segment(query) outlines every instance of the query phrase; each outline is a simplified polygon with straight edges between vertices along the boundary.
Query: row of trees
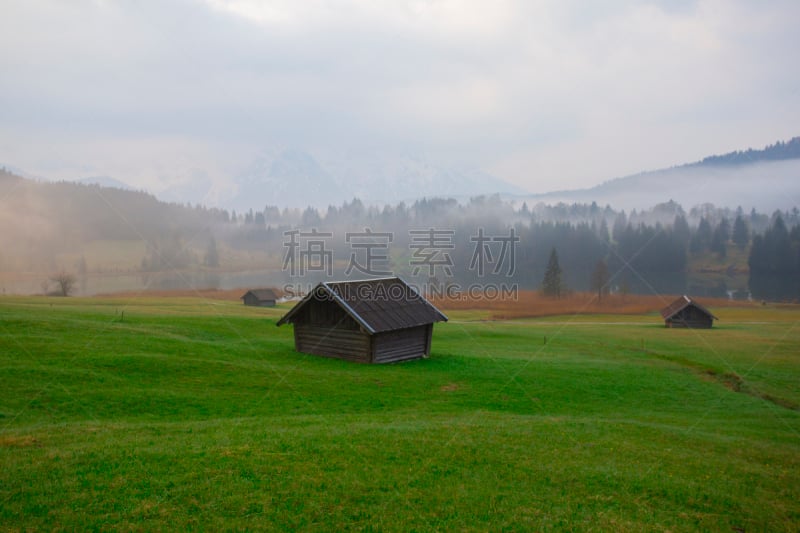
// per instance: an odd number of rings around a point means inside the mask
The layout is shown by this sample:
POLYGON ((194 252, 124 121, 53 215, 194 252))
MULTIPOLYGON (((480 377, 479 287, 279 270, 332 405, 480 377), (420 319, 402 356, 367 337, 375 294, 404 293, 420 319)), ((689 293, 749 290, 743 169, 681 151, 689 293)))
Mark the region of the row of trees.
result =
POLYGON ((697 254, 709 251, 713 252, 721 258, 726 258, 729 244, 733 244, 742 250, 746 248, 750 241, 750 230, 743 216, 737 215, 732 226, 727 218, 723 217, 715 227, 705 218, 701 218, 700 222, 689 243, 689 249, 691 253, 697 254))
POLYGON ((21 183, 19 201, 10 205, 18 217, 21 234, 5 240, 1 260, 8 269, 19 267, 34 271, 35 265, 23 264, 14 258, 47 252, 44 269, 57 271, 56 254, 72 251, 87 241, 145 240, 147 247, 138 267, 145 273, 204 266, 213 269, 224 265, 227 250, 236 249, 265 252, 279 258, 286 252, 287 230, 316 228, 331 235, 328 244, 337 265, 346 265, 353 250, 345 234, 366 230, 391 233, 393 237, 387 245, 392 269, 405 274, 400 263, 408 260, 412 230, 433 228, 452 232, 452 249, 443 250, 452 257, 452 276, 458 280, 474 281, 478 275, 471 267, 474 251, 474 236, 479 229, 498 239, 512 230, 519 239, 511 278, 525 287, 541 286, 553 248, 557 251, 563 286, 586 289, 594 285, 594 274, 602 264, 616 284, 637 280, 653 284, 671 276, 684 277, 692 258, 712 253, 724 259, 734 247, 746 251, 751 244, 750 270, 756 277, 794 275, 800 268, 798 225, 800 216, 798 209, 767 215, 751 211, 723 209, 705 203, 686 211, 675 202, 667 202, 644 211, 619 211, 594 204, 514 205, 495 196, 475 198, 464 204, 451 199, 428 199, 380 207, 368 206, 356 200, 321 211, 311 207, 304 210, 269 208, 242 214, 178 204, 165 204, 144 193, 71 184, 21 183))
MULTIPOLYGON (((744 250, 750 241, 750 231, 742 216, 737 216, 732 227, 724 217, 714 228, 704 218, 693 232, 679 216, 671 228, 653 228, 642 225, 635 229, 629 226, 617 236, 619 240, 609 250, 615 270, 622 271, 635 265, 638 273, 649 273, 659 269, 676 272, 685 269, 686 241, 690 253, 711 251, 724 258, 728 244, 744 250), (664 254, 648 254, 644 252, 651 244, 664 254)), ((752 291, 760 297, 775 299, 791 298, 800 295, 800 225, 793 225, 790 230, 779 213, 765 232, 754 236, 748 259, 750 274, 749 284, 752 291)), ((566 289, 556 247, 551 250, 540 286, 543 294, 558 298, 566 289)), ((591 289, 597 291, 600 299, 609 291, 610 272, 606 261, 602 258, 596 262, 590 280, 591 289)))
MULTIPOLYGON (((746 250, 755 234, 752 225, 763 225, 765 220, 769 230, 775 220, 786 218, 798 219, 796 212, 777 213, 771 218, 753 211, 749 215, 740 210, 723 210, 706 205, 695 208, 688 215, 674 201, 663 204, 647 212, 616 212, 607 207, 575 206, 560 211, 563 216, 585 216, 593 220, 556 222, 539 220, 542 207, 513 209, 509 204, 492 197, 476 199, 465 205, 446 199, 422 200, 411 205, 388 206, 380 210, 366 207, 357 200, 337 208, 330 208, 324 217, 311 208, 290 217, 294 223, 277 226, 260 224, 260 220, 234 226, 222 233, 226 246, 272 250, 277 257, 286 253, 286 231, 300 228, 304 231, 316 228, 332 235, 326 242, 336 264, 345 265, 353 250, 345 238, 347 232, 370 230, 392 233, 392 241, 386 244, 392 265, 382 265, 406 276, 412 276, 409 270, 404 271, 398 261, 408 259, 410 243, 409 231, 425 228, 435 228, 452 231, 449 250, 431 251, 447 253, 453 261, 448 273, 457 281, 474 282, 479 277, 471 266, 475 249, 471 241, 480 227, 489 235, 501 236, 513 229, 518 239, 513 280, 528 288, 541 287, 553 249, 557 250, 560 272, 560 287, 599 290, 612 284, 619 289, 631 283, 633 290, 652 289, 672 292, 684 290, 690 259, 713 254, 724 259, 732 248, 746 250), (666 223, 648 221, 664 219, 674 213, 672 220, 666 223)), ((212 237, 202 260, 207 267, 219 265, 219 254, 216 242, 212 237)), ((264 220, 283 222, 288 212, 274 209, 265 211, 264 220)))
POLYGON ((753 240, 748 262, 750 270, 749 286, 751 291, 760 298, 775 300, 796 299, 800 298, 800 226, 795 225, 789 230, 782 217, 777 217, 770 228, 762 235, 756 235, 753 240))
MULTIPOLYGON (((547 265, 541 285, 541 291, 545 296, 559 298, 567 289, 562 280, 562 271, 559 262, 557 251, 553 248, 550 254, 547 265)), ((601 259, 596 263, 590 279, 590 286, 591 290, 597 293, 598 300, 602 300, 611 290, 610 283, 611 276, 607 265, 605 261, 601 259)))
POLYGON ((762 235, 756 235, 753 241, 748 263, 752 274, 759 276, 772 276, 777 277, 790 275, 800 275, 800 226, 794 226, 789 230, 781 217, 777 216, 771 227, 762 235))

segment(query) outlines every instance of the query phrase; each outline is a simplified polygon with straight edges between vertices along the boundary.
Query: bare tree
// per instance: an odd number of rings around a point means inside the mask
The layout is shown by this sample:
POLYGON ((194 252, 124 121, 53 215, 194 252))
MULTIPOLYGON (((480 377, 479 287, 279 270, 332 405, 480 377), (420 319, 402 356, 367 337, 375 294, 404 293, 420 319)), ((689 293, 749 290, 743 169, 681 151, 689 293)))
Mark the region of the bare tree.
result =
POLYGON ((56 283, 59 295, 64 296, 69 296, 73 289, 77 280, 75 275, 68 272, 62 271, 50 277, 50 280, 56 283))

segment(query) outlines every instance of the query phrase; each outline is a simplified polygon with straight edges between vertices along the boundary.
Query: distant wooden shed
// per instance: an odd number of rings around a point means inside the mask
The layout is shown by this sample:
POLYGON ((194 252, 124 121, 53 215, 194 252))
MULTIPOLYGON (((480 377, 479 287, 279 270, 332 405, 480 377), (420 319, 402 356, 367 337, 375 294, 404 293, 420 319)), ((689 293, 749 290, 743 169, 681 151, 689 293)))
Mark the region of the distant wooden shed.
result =
POLYGON ((665 326, 669 328, 681 328, 704 329, 712 328, 713 320, 719 320, 709 310, 689 297, 685 295, 676 300, 665 308, 661 310, 661 314, 665 321, 665 326))
POLYGON ((260 289, 252 289, 247 291, 240 299, 242 299, 245 305, 250 306, 271 307, 276 305, 278 297, 274 290, 269 288, 264 288, 260 289))
POLYGON ((433 324, 440 321, 446 321, 447 317, 429 302, 413 288, 397 277, 378 279, 321 283, 283 317, 278 321, 277 326, 289 323, 293 324, 296 351, 300 352, 366 363, 388 363, 426 357, 430 352, 433 324))

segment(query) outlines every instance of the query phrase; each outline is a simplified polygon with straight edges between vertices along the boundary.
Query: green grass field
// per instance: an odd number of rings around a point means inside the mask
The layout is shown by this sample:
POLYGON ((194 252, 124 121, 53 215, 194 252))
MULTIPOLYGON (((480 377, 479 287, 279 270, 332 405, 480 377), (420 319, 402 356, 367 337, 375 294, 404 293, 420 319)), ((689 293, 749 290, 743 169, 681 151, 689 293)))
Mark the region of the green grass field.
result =
POLYGON ((476 311, 452 313, 450 323, 436 325, 431 358, 387 367, 360 365, 294 353, 291 327, 275 328, 276 319, 287 309, 251 309, 232 302, 195 299, 27 298, 3 297, 0 308, 0 530, 118 530, 491 531, 566 530, 661 531, 798 531, 800 516, 800 308, 714 308, 721 320, 712 331, 665 330, 657 316, 584 316, 492 322, 476 311))

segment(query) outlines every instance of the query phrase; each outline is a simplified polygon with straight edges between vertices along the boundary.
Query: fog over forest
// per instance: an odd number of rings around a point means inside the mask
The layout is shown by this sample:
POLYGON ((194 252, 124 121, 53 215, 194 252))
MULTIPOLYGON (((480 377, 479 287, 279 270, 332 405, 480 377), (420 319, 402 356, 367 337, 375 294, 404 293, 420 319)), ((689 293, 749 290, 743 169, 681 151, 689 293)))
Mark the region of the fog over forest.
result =
POLYGON ((0 0, 0 531, 571 531, 800 531, 800 0, 0 0))
MULTIPOLYGON (((372 206, 356 199, 319 209, 310 206, 302 209, 271 205, 239 212, 188 204, 162 202, 148 193, 95 185, 28 180, 5 171, 0 174, 2 205, 0 212, 0 269, 3 273, 3 289, 12 292, 38 292, 46 290, 54 272, 73 272, 80 280, 79 293, 150 288, 229 288, 269 284, 280 286, 300 282, 309 284, 326 279, 396 274, 418 283, 500 283, 538 290, 551 252, 557 252, 564 275, 565 290, 592 290, 592 274, 602 262, 608 270, 607 289, 615 292, 704 294, 743 298, 793 299, 798 296, 795 280, 800 268, 800 217, 796 207, 761 212, 750 203, 744 205, 682 204, 673 198, 642 209, 624 209, 596 202, 548 203, 490 194, 462 200, 434 198, 372 206), (321 242, 329 263, 320 268, 292 269, 289 252, 311 250, 308 240, 321 242), (436 256, 440 262, 434 268, 418 259, 436 256), (365 265, 365 252, 376 255, 365 265), (764 283, 767 278, 781 282, 764 283)), ((746 171, 753 173, 769 165, 783 165, 789 177, 790 162, 752 164, 746 171)), ((705 169, 697 166, 676 171, 698 175, 705 169)), ((617 182, 620 191, 634 178, 626 178, 617 182)), ((759 188, 772 191, 763 181, 752 180, 759 188)), ((643 175, 645 180, 661 179, 662 174, 643 175)))
POLYGON ((561 203, 579 203, 595 201, 601 205, 610 204, 619 209, 641 209, 669 198, 687 207, 707 203, 724 206, 743 206, 769 212, 778 209, 790 209, 800 204, 800 159, 780 161, 760 162, 739 166, 709 166, 681 167, 646 173, 610 181, 592 188, 574 191, 561 191, 526 197, 529 202, 561 203))
POLYGON ((42 0, 5 2, 0 20, 0 169, 0 273, 0 290, 37 295, 53 291, 51 278, 61 272, 76 276, 75 295, 154 288, 231 288, 290 283, 286 252, 310 251, 303 242, 293 249, 292 235, 321 231, 331 270, 305 272, 303 281, 369 274, 349 268, 354 254, 372 250, 387 257, 380 270, 423 281, 475 283, 476 248, 496 262, 506 237, 514 244, 514 269, 501 277, 526 289, 539 289, 548 258, 557 251, 567 290, 591 290, 593 273, 602 262, 609 270, 608 290, 794 299, 790 282, 785 294, 767 291, 752 276, 795 272, 800 162, 798 72, 792 52, 800 47, 797 2, 624 1, 591 3, 570 1, 429 2, 164 0, 153 3, 42 0), (414 261, 428 256, 444 261, 433 271, 418 268, 414 261), (414 231, 440 231, 425 248, 414 231), (368 230, 393 236, 383 244, 378 237, 353 237, 368 230))

